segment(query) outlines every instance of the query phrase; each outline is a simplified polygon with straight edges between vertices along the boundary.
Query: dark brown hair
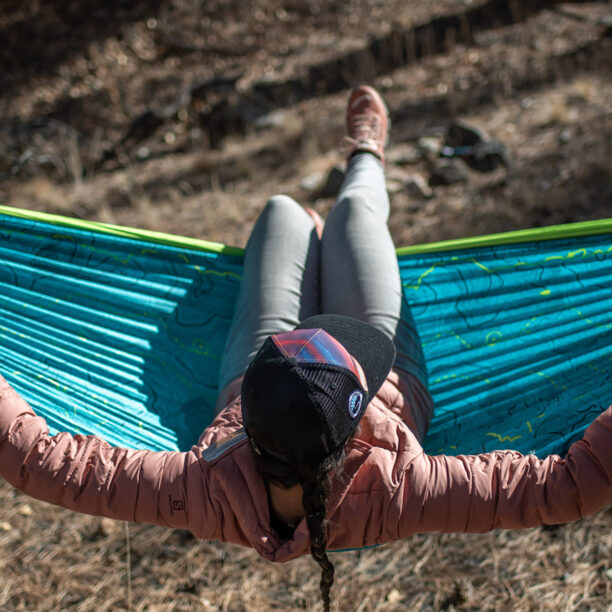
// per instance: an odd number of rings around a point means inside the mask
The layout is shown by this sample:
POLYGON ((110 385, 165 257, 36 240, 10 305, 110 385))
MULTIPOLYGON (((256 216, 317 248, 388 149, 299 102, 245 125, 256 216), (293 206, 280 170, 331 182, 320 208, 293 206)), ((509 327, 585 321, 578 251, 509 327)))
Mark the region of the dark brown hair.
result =
POLYGON ((320 591, 324 606, 324 612, 329 612, 331 599, 330 593, 334 580, 334 567, 327 554, 327 535, 326 502, 331 490, 332 478, 340 473, 345 461, 345 445, 343 445, 317 465, 292 465, 266 459, 259 455, 255 455, 260 469, 265 479, 271 483, 286 488, 299 484, 303 487, 302 504, 305 510, 307 525, 309 530, 311 555, 321 568, 320 591))

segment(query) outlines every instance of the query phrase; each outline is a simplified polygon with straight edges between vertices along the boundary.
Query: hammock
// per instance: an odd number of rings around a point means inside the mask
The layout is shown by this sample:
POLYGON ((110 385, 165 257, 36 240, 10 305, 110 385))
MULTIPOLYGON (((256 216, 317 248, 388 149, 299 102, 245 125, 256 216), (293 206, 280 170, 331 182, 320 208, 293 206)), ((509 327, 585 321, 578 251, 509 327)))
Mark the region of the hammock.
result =
MULTIPOLYGON (((213 418, 219 364, 240 281, 243 251, 219 244, 4 207, 0 205, 0 372, 48 423, 52 432, 95 433, 115 445, 158 450, 186 450, 213 418)), ((426 452, 452 454, 480 452, 509 447, 543 456, 563 452, 612 401, 612 219, 397 249, 404 296, 409 303, 423 344, 436 411, 424 444, 426 452)))

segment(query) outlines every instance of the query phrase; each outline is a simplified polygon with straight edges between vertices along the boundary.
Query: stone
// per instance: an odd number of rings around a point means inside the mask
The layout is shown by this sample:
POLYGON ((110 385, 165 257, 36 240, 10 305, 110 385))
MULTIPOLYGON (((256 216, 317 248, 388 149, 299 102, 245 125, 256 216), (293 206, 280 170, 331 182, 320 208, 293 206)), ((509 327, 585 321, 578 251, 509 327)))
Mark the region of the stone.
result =
POLYGON ((565 127, 560 133, 558 137, 560 144, 564 144, 568 142, 572 139, 572 132, 570 128, 569 127, 565 127))
POLYGON ((477 127, 463 122, 455 121, 449 125, 447 135, 445 141, 445 145, 452 147, 472 146, 482 142, 488 142, 490 138, 486 131, 477 127))
POLYGON ((419 138, 418 143, 418 148, 421 152, 427 156, 437 156, 442 148, 442 137, 435 137, 427 136, 419 138))
POLYGON ((285 126, 289 119, 289 115, 287 111, 281 110, 276 110, 262 116, 255 120, 254 125, 256 129, 260 130, 274 128, 281 128, 285 126))
POLYGON ((394 604, 398 603, 403 599, 403 595, 400 591, 396 589, 392 589, 387 595, 386 598, 389 603, 394 604))
POLYGON ((390 163, 386 163, 385 173, 386 179, 389 180, 398 181, 404 183, 408 179, 409 175, 404 169, 390 163))
POLYGON ((403 191, 405 186, 403 181, 395 180, 396 179, 386 180, 386 190, 389 195, 393 195, 402 191, 403 191))
POLYGON ((335 198, 338 194, 344 180, 345 174, 343 169, 339 166, 334 166, 329 172, 324 185, 318 195, 323 198, 335 198))
POLYGON ((98 533, 103 536, 107 537, 113 534, 117 531, 119 527, 119 523, 112 519, 104 517, 105 518, 101 518, 98 527, 98 533))
POLYGON ((319 171, 310 174, 303 178, 300 182, 300 187, 309 191, 314 192, 318 192, 324 187, 326 179, 326 171, 319 171))
MULTIPOLYGON (((601 17, 597 20, 597 24, 603 26, 607 29, 608 29, 612 28, 612 14, 608 14, 601 17)), ((609 35, 609 32, 606 33, 609 35)))
POLYGON ((466 164, 461 160, 456 158, 439 160, 435 165, 429 179, 429 186, 433 187, 450 185, 468 182, 469 176, 466 164))
POLYGON ((496 141, 483 142, 478 143, 472 147, 470 153, 460 157, 473 169, 485 173, 491 172, 501 166, 509 168, 511 164, 510 156, 506 146, 500 142, 496 141))
POLYGON ((413 174, 408 176, 404 184, 406 192, 413 198, 420 199, 428 199, 432 198, 434 194, 432 189, 427 183, 424 177, 419 174, 413 174))
POLYGON ((415 163, 421 160, 423 156, 417 147, 407 144, 402 144, 390 148, 386 153, 385 156, 387 164, 395 164, 402 165, 415 163))
POLYGON ((450 124, 444 144, 440 152, 441 156, 450 158, 455 157, 461 158, 472 169, 485 173, 492 172, 500 166, 510 167, 511 163, 510 156, 506 146, 502 143, 491 139, 484 129, 461 122, 454 122, 450 124))
POLYGON ((11 143, 6 135, 0 132, 0 180, 2 179, 2 175, 7 174, 10 172, 15 163, 15 157, 14 152, 10 149, 12 149, 11 143))

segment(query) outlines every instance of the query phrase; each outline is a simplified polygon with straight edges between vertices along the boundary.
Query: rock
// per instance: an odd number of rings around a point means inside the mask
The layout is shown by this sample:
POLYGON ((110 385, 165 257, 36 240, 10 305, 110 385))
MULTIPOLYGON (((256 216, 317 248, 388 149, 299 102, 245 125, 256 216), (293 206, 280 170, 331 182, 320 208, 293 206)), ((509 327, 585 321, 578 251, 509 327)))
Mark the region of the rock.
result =
POLYGON ((528 109, 536 105, 536 98, 527 96, 521 100, 521 108, 526 109, 528 109))
POLYGON ((542 191, 548 191, 550 190, 552 186, 552 182, 546 179, 544 179, 540 181, 539 186, 542 191))
POLYGON ((113 534, 117 531, 119 527, 119 523, 112 519, 104 517, 105 518, 101 518, 98 527, 98 533, 103 536, 107 537, 113 534))
POLYGON ((111 209, 124 208, 129 207, 131 203, 130 193, 126 190, 117 187, 113 187, 108 190, 106 194, 106 203, 111 209))
POLYGON ((388 164, 397 164, 402 165, 415 163, 422 159, 422 154, 417 147, 407 144, 403 144, 391 148, 387 151, 385 156, 388 164))
POLYGON ((194 127, 196 128, 192 128, 189 132, 189 136, 191 140, 195 143, 200 144, 204 136, 204 133, 202 129, 198 127, 194 127))
POLYGON ((409 175, 405 170, 398 166, 392 165, 394 164, 386 163, 385 175, 387 180, 398 181, 404 183, 408 179, 409 175))
POLYGON ((570 141, 572 137, 572 132, 570 128, 566 126, 560 133, 558 138, 560 143, 564 144, 570 141))
POLYGON ((490 138, 486 131, 480 128, 461 122, 456 121, 451 124, 448 129, 447 136, 445 140, 445 145, 452 147, 472 146, 481 142, 488 142, 490 138))
POLYGON ((407 192, 410 197, 418 199, 427 199, 433 197, 433 192, 422 175, 415 173, 411 175, 400 168, 388 165, 386 175, 386 183, 387 191, 391 194, 402 192, 407 192))
POLYGON ((195 99, 206 100, 211 93, 223 93, 227 94, 236 89, 238 80, 243 76, 243 72, 235 72, 221 76, 216 76, 197 82, 191 87, 190 92, 191 97, 195 99))
POLYGON ((274 128, 281 128, 285 126, 289 119, 289 115, 287 111, 281 110, 276 110, 256 119, 254 123, 255 128, 259 130, 274 128))
POLYGON ((508 150, 505 145, 497 141, 491 141, 478 143, 472 147, 470 153, 460 156, 472 169, 485 173, 491 172, 501 166, 510 167, 511 161, 508 150))
POLYGON ((610 15, 605 15, 601 17, 597 20, 597 24, 603 26, 604 26, 604 28, 608 29, 612 28, 612 14, 608 14, 610 15))
POLYGON ((66 533, 65 531, 63 538, 67 545, 72 545, 77 546, 82 544, 83 538, 80 532, 76 529, 69 529, 66 533))
POLYGON ((441 149, 443 140, 441 137, 432 137, 428 136, 419 138, 418 143, 418 149, 424 154, 429 157, 438 155, 441 149))
POLYGON ((386 599, 387 601, 392 604, 396 604, 397 603, 403 599, 403 595, 400 591, 396 589, 393 589, 387 594, 386 599))
POLYGON ((324 187, 326 179, 326 173, 323 171, 319 171, 308 175, 301 180, 300 185, 301 188, 313 192, 318 192, 324 187))
POLYGON ((141 142, 152 136, 163 124, 163 118, 158 115, 154 110, 147 109, 135 117, 119 144, 126 149, 131 148, 141 142))
POLYGON ((413 198, 424 199, 429 199, 433 197, 433 192, 431 188, 427 183, 423 176, 419 174, 413 174, 408 176, 404 184, 406 192, 413 198))
POLYGON ((0 175, 9 173, 14 165, 15 161, 14 156, 11 152, 10 147, 8 140, 5 143, 0 132, 0 175))
POLYGON ((449 126, 447 136, 440 153, 442 157, 459 157, 467 163, 469 167, 480 172, 491 172, 501 166, 509 167, 511 162, 509 154, 505 145, 498 141, 492 140, 483 129, 460 122, 454 122, 449 126))
POLYGON ((436 163, 433 171, 429 179, 429 186, 434 187, 434 186, 449 185, 467 182, 469 178, 468 170, 465 163, 461 159, 454 158, 446 160, 440 160, 436 163))
POLYGON ((215 612, 219 610, 220 608, 211 603, 210 600, 207 599, 203 597, 201 599, 200 597, 200 602, 205 612, 215 612))
POLYGON ((404 182, 397 180, 391 179, 386 181, 386 189, 388 194, 392 195, 400 192, 404 190, 404 182))
POLYGON ((343 169, 339 166, 334 166, 330 171, 327 177, 326 181, 319 194, 319 197, 328 198, 336 197, 339 192, 343 182, 345 174, 343 169))
POLYGON ((323 171, 315 172, 303 178, 300 183, 300 187, 313 193, 313 197, 328 198, 336 197, 343 183, 345 174, 343 169, 339 166, 334 166, 327 172, 323 171))

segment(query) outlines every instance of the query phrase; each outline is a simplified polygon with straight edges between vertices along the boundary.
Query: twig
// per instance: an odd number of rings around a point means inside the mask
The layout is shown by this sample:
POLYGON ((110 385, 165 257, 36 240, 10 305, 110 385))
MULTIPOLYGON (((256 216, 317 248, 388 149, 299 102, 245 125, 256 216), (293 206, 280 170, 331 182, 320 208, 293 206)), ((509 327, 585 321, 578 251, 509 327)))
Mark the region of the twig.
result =
POLYGON ((552 8, 552 11, 558 14, 567 18, 582 22, 590 22, 593 20, 588 17, 564 8, 559 6, 552 8))
POLYGON ((131 592, 132 588, 131 581, 131 550, 130 541, 129 522, 124 523, 125 528, 126 540, 127 558, 126 556, 127 572, 127 600, 128 612, 131 612, 131 592))

